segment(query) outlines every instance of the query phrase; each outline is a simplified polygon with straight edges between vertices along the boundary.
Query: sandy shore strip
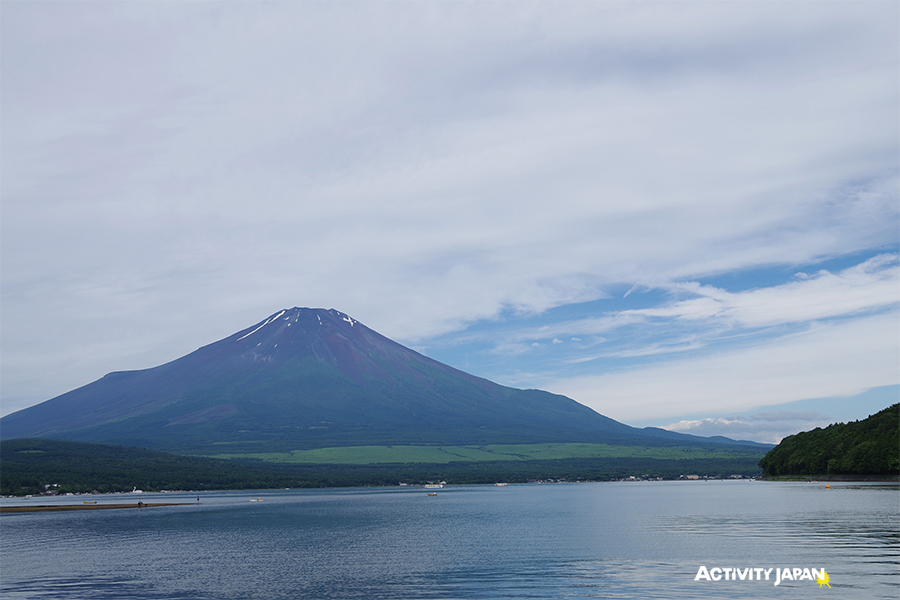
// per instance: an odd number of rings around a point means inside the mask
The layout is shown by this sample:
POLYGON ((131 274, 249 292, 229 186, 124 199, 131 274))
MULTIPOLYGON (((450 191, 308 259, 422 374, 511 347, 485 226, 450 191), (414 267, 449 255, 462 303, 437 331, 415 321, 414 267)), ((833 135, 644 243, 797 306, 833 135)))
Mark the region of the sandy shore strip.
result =
POLYGON ((132 503, 124 504, 120 503, 114 504, 101 504, 60 505, 40 505, 18 506, 0 506, 0 513, 15 513, 32 512, 55 511, 88 510, 116 509, 127 508, 147 508, 167 506, 173 506, 192 505, 195 503, 132 503))

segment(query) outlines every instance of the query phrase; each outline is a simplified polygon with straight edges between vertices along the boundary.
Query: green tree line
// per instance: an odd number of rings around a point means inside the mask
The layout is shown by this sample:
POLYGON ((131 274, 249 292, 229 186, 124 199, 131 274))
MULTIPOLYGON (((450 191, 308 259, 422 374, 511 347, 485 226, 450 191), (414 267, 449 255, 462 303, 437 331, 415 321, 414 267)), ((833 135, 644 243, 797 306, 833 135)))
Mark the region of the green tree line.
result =
POLYGON ((766 476, 817 475, 876 475, 895 476, 900 474, 900 402, 860 421, 833 424, 823 429, 819 428, 787 437, 758 463, 766 476))
POLYGON ((242 461, 181 456, 135 448, 43 439, 23 439, 0 442, 0 494, 21 495, 43 493, 48 485, 61 493, 126 492, 136 487, 144 491, 382 486, 403 482, 414 484, 443 481, 453 484, 512 483, 534 480, 607 480, 632 476, 674 479, 687 474, 715 477, 727 477, 733 474, 756 476, 760 474, 757 464, 760 455, 751 453, 729 458, 677 459, 618 458, 596 458, 437 464, 414 463, 367 465, 274 465, 257 461, 242 461))

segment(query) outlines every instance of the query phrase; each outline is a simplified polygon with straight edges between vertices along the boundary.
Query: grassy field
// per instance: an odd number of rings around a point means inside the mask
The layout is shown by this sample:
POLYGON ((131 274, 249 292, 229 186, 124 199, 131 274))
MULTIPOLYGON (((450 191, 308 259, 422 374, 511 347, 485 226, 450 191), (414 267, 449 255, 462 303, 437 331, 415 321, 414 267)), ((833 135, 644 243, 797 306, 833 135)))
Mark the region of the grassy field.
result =
POLYGON ((282 453, 218 454, 209 458, 242 459, 255 459, 273 463, 292 464, 382 464, 415 463, 445 464, 455 462, 510 461, 547 460, 575 458, 638 458, 674 460, 732 458, 748 454, 724 450, 711 450, 688 447, 648 447, 579 443, 558 443, 554 444, 464 446, 368 446, 324 448, 311 450, 300 450, 282 453))

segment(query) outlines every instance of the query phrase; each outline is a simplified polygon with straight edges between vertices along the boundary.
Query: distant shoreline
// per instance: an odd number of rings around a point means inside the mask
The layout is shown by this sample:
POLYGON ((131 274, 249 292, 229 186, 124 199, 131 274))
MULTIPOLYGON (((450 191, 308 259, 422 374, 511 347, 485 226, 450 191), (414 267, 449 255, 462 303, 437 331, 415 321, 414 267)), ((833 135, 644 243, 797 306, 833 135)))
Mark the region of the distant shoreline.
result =
POLYGON ((900 481, 900 476, 894 475, 781 475, 777 476, 764 476, 757 478, 762 481, 812 481, 861 482, 896 482, 900 481))
POLYGON ((0 513, 48 512, 53 511, 92 510, 132 508, 146 508, 166 506, 174 506, 191 505, 194 503, 160 503, 148 504, 144 503, 124 504, 119 503, 115 504, 91 504, 69 505, 42 505, 20 506, 0 506, 0 513))

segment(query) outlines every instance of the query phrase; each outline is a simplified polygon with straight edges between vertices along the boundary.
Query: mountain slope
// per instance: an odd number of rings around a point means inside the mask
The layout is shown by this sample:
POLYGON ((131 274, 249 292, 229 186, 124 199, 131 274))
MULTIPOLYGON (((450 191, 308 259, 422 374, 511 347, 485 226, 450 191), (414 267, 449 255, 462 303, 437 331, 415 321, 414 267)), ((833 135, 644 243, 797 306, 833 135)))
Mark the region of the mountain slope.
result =
POLYGON ((709 440, 691 436, 663 437, 618 423, 568 398, 542 391, 508 388, 449 367, 402 346, 336 310, 295 308, 283 310, 248 328, 169 363, 146 370, 111 373, 92 383, 0 420, 2 439, 38 437, 134 446, 192 454, 209 454, 284 451, 332 446, 573 442, 662 445, 709 440))

